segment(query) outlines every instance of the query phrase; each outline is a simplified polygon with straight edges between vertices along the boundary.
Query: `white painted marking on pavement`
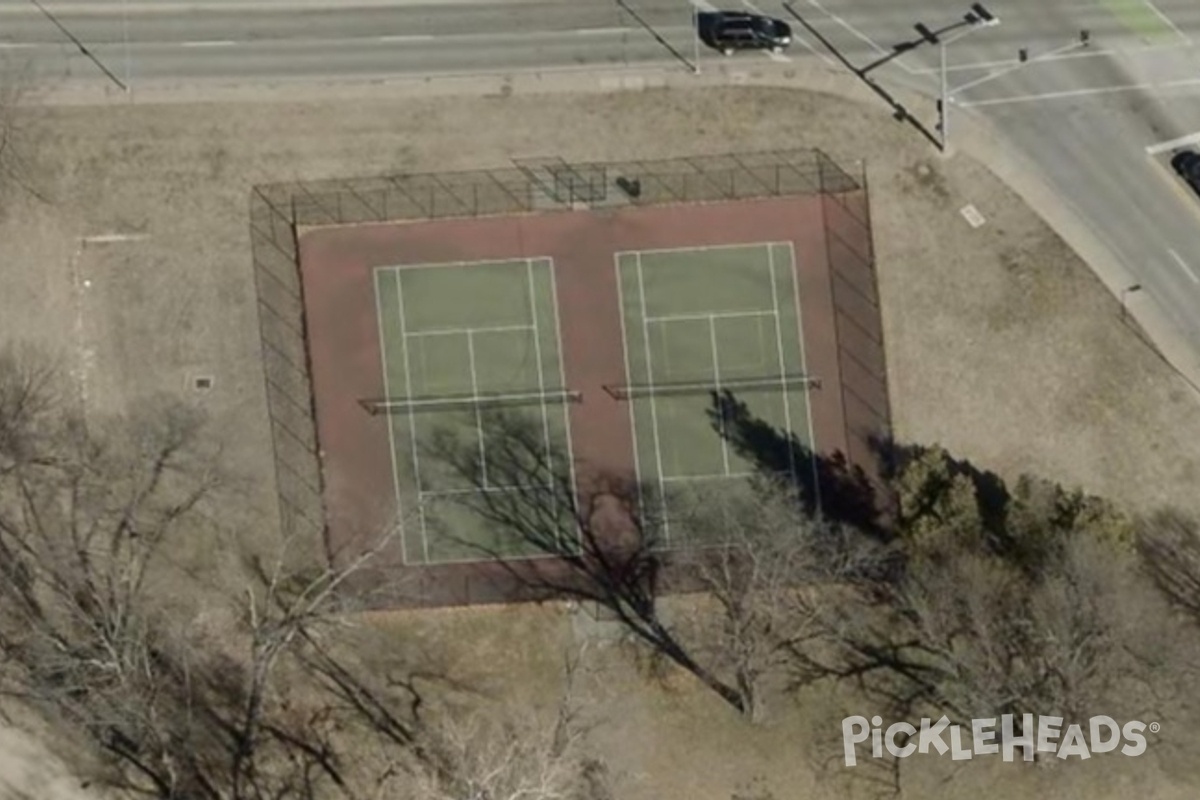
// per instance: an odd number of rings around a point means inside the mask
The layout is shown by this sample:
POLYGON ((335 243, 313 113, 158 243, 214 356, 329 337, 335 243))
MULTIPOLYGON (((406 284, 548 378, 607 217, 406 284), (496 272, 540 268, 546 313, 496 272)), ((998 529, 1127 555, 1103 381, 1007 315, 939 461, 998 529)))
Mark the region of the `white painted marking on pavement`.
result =
POLYGON ((1151 155, 1155 155, 1163 152, 1181 147, 1200 143, 1200 132, 1179 137, 1175 139, 1154 144, 1146 147, 1146 152, 1151 155))
POLYGON ((378 41, 384 42, 399 43, 421 41, 428 41, 437 38, 432 35, 385 35, 377 37, 378 41))
POLYGON ((1180 267, 1194 283, 1200 283, 1200 279, 1192 269, 1174 249, 1168 249, 1168 251, 1180 267))
POLYGON ((706 0, 691 0, 692 5, 694 6, 702 12, 709 13, 714 13, 718 11, 718 8, 706 0))
POLYGON ((204 41, 189 41, 178 43, 182 47, 192 47, 196 48, 207 47, 227 47, 234 46, 239 43, 232 40, 206 40, 204 41))
POLYGON ((144 233, 109 233, 83 237, 82 241, 87 244, 97 244, 114 243, 132 241, 140 241, 150 237, 144 233))
POLYGON ((1200 85, 1200 77, 1157 83, 1152 82, 1103 87, 1024 95, 974 101, 962 102, 957 105, 964 108, 991 106, 1096 95, 1133 91, 1159 90, 1200 85))
MULTIPOLYGON (((809 4, 818 10, 824 15, 875 50, 880 55, 887 55, 894 51, 882 46, 869 36, 856 28, 839 16, 833 13, 820 4, 817 0, 808 0, 809 4)), ((890 62, 900 67, 910 74, 914 74, 914 69, 905 62, 903 57, 896 57, 890 62)))
POLYGON ((1184 41, 1190 44, 1192 40, 1189 36, 1185 35, 1176 24, 1153 3, 1149 0, 1143 0, 1144 4, 1169 27, 1171 28, 1174 33, 1184 41))

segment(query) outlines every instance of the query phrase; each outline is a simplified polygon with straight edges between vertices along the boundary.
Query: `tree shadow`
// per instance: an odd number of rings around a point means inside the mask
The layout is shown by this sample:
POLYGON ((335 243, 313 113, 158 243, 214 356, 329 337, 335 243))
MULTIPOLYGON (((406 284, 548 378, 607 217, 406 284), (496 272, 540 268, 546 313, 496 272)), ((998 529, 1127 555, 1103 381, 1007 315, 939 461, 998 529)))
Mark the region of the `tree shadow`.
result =
POLYGON ((753 464, 758 471, 766 476, 794 483, 805 512, 810 515, 822 514, 828 520, 847 524, 875 538, 885 539, 891 536, 889 488, 873 481, 861 465, 853 463, 841 450, 826 454, 816 452, 790 431, 784 430, 753 413, 746 402, 729 390, 711 392, 711 406, 707 411, 710 423, 718 435, 731 445, 739 456, 753 464))

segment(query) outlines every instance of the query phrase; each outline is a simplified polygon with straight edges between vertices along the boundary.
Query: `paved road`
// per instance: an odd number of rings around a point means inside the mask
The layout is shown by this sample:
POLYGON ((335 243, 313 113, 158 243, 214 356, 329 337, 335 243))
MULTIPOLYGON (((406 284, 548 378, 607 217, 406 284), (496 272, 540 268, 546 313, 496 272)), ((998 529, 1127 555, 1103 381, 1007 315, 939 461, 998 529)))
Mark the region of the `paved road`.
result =
MULTIPOLYGON (((947 48, 951 87, 961 87, 953 113, 982 114, 1034 161, 1066 203, 1073 205, 1121 262, 1129 283, 1142 286, 1130 305, 1152 298, 1200 353, 1200 200, 1187 195, 1146 149, 1157 143, 1200 132, 1200 56, 1191 39, 1200 36, 1200 3, 1189 0, 985 0, 1002 24, 973 31, 947 48), (1089 45, 1081 46, 1080 30, 1090 31, 1089 45), (1017 61, 1023 47, 1029 60, 1017 61)), ((51 79, 107 80, 80 49, 86 48, 116 79, 136 86, 140 81, 217 79, 250 82, 295 78, 334 78, 661 63, 672 60, 668 47, 692 55, 691 5, 685 0, 626 0, 663 38, 658 42, 611 0, 258 0, 0 0, 0 56, 27 65, 51 79)), ((851 60, 862 66, 915 36, 913 25, 919 21, 935 28, 960 19, 968 0, 794 0, 793 6, 851 60)), ((880 82, 937 92, 938 48, 921 46, 873 73, 880 82)), ((779 0, 755 0, 764 11, 785 15, 779 0)))
MULTIPOLYGON (((1200 4, 1188 0, 1058 0, 984 0, 986 7, 1002 20, 998 26, 977 29, 946 48, 950 88, 968 86, 956 95, 949 129, 953 145, 955 113, 983 114, 1033 162, 1065 202, 1073 207, 1122 263, 1127 286, 1140 285, 1142 289, 1128 296, 1131 307, 1152 298, 1196 352, 1200 352, 1200 199, 1190 195, 1164 168, 1172 148, 1152 157, 1149 146, 1200 132, 1200 52, 1191 39, 1200 37, 1200 4), (1089 44, 1082 47, 1080 31, 1089 30, 1089 44), (1021 64, 1017 51, 1026 48, 1028 60, 1021 64)), ((919 21, 935 28, 956 21, 970 3, 935 0, 896 3, 885 0, 796 0, 794 8, 858 64, 867 63, 897 42, 914 39, 913 25, 919 21)), ((937 89, 939 56, 937 47, 920 47, 874 75, 881 82, 937 89)))
MULTIPOLYGON (((424 2, 357 0, 348 3, 266 2, 245 0, 86 2, 0 0, 0 55, 27 64, 48 78, 86 79, 103 74, 80 50, 85 47, 116 79, 126 83, 169 80, 238 79, 246 81, 315 77, 347 78, 418 73, 486 72, 553 67, 607 66, 668 60, 672 55, 612 0, 435 0, 424 2)), ((647 8, 642 15, 668 42, 691 52, 691 7, 677 4, 647 8)))

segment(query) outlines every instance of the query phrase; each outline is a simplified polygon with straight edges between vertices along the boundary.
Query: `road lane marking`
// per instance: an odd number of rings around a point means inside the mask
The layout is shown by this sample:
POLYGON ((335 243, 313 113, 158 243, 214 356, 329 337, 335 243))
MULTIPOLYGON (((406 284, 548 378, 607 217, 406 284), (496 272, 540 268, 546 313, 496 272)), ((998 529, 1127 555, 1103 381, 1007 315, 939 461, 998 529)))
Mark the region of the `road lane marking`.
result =
POLYGON ((1200 85, 1200 77, 1157 83, 1150 82, 1103 87, 1014 96, 982 100, 961 102, 956 105, 962 108, 993 106, 1105 94, 1133 91, 1159 90, 1200 85))
POLYGON ((201 41, 187 41, 178 43, 180 47, 199 48, 226 47, 237 46, 238 42, 231 40, 203 40, 201 41))
POLYGON ((377 41, 385 42, 398 43, 422 41, 429 41, 437 38, 432 35, 385 35, 377 37, 377 41))
POLYGON ((1200 283, 1200 279, 1183 258, 1173 249, 1168 248, 1168 251, 1180 267, 1187 275, 1193 283, 1200 283))
POLYGON ((1150 0, 1143 0, 1146 6, 1182 40, 1188 44, 1192 44, 1192 39, 1188 36, 1163 12, 1150 0))
MULTIPOLYGON (((591 35, 605 35, 620 34, 629 32, 633 29, 621 27, 611 27, 609 28, 581 29, 574 30, 574 34, 582 36, 591 35)), ((431 36, 428 38, 434 38, 431 36)))
MULTIPOLYGON (((817 0, 808 0, 809 4, 835 23, 840 26, 875 50, 878 55, 889 55, 894 51, 882 46, 869 36, 827 9, 817 0)), ((912 67, 905 63, 903 57, 897 57, 891 61, 910 74, 915 74, 912 67)))
POLYGON ((1146 152, 1151 155, 1156 155, 1171 150, 1190 145, 1200 144, 1200 132, 1170 140, 1154 144, 1146 147, 1146 152))

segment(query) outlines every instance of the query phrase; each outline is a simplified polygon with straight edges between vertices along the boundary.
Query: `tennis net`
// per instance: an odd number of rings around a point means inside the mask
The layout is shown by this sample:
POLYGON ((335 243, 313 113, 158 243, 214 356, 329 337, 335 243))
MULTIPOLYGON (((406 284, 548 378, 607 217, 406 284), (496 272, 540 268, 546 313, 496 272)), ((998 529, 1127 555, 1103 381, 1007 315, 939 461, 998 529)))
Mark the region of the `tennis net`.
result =
POLYGON ((465 410, 582 402, 582 393, 576 390, 562 389, 549 390, 523 393, 492 393, 457 395, 438 395, 395 398, 363 399, 358 402, 371 415, 408 413, 449 410, 465 410))
POLYGON ((821 380, 814 376, 792 374, 779 376, 733 379, 714 381, 666 382, 646 384, 606 385, 602 388, 614 399, 627 400, 641 397, 671 395, 704 394, 729 392, 736 393, 757 392, 796 388, 804 390, 821 389, 821 380))

